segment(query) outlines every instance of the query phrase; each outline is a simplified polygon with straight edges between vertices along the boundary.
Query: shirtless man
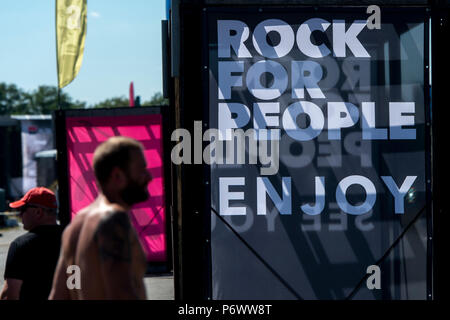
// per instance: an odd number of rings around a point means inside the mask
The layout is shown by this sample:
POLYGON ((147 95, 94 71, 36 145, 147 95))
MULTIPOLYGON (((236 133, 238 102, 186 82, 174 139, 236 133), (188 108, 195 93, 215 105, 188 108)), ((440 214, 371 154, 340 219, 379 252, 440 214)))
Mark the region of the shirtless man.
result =
POLYGON ((66 299, 76 300, 81 299, 146 299, 143 279, 146 268, 146 260, 136 233, 131 224, 128 214, 133 204, 147 200, 149 196, 147 185, 151 180, 151 176, 147 169, 142 147, 140 143, 130 138, 122 137, 112 137, 98 147, 94 152, 93 166, 99 189, 99 195, 93 203, 79 212, 63 233, 61 251, 53 282, 53 286, 49 298, 53 300, 66 299), (76 265, 80 267, 81 289, 68 289, 66 282, 68 278, 67 269, 71 265, 76 265))

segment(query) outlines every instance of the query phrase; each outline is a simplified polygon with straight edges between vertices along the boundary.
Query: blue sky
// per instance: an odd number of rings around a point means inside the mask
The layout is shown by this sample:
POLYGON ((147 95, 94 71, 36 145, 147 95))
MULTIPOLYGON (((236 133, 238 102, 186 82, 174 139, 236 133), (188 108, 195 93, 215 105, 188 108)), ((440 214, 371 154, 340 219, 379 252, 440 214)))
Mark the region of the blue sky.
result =
MULTIPOLYGON (((90 105, 111 97, 128 96, 129 82, 134 81, 135 95, 141 95, 141 101, 148 100, 155 93, 162 90, 161 49, 161 20, 166 17, 165 0, 88 0, 88 13, 87 32, 83 62, 80 72, 73 82, 62 90, 75 99, 86 102, 90 105)), ((55 0, 9 0, 1 2, 0 13, 0 82, 13 83, 27 91, 32 91, 40 85, 57 85, 55 30, 55 0)))

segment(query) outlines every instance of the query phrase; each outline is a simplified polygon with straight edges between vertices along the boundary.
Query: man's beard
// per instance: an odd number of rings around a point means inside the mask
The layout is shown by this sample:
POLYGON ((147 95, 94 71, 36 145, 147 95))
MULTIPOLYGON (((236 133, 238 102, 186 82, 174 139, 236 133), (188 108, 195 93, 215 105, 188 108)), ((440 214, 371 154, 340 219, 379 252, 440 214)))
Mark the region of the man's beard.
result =
POLYGON ((123 201, 130 206, 137 203, 142 202, 148 199, 149 198, 149 194, 147 190, 147 184, 143 185, 138 184, 137 182, 130 180, 130 181, 126 187, 121 191, 121 196, 123 201))

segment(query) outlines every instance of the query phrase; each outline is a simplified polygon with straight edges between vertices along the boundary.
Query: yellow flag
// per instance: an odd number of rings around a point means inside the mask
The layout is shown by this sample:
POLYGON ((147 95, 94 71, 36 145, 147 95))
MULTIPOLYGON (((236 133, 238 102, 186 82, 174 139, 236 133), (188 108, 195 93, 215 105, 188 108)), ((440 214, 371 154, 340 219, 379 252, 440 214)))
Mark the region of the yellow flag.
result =
POLYGON ((56 0, 56 14, 57 62, 58 84, 59 88, 62 88, 69 84, 77 75, 80 69, 82 62, 85 42, 87 23, 87 0, 56 0))

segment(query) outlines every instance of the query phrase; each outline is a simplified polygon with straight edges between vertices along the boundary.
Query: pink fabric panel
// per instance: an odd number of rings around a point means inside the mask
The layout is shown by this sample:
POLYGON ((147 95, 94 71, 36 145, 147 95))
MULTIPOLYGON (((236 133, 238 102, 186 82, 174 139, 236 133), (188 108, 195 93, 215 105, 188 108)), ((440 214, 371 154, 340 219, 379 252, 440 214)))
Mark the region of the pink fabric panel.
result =
POLYGON ((89 205, 96 197, 98 193, 92 166, 93 154, 97 146, 111 136, 123 135, 136 139, 144 145, 148 169, 151 173, 153 178, 148 187, 151 196, 150 199, 133 207, 131 214, 131 218, 147 256, 148 261, 155 262, 165 262, 167 258, 166 224, 164 194, 164 183, 162 129, 162 118, 160 114, 150 115, 110 117, 75 117, 66 119, 68 157, 70 205, 72 218, 83 208, 89 205))

